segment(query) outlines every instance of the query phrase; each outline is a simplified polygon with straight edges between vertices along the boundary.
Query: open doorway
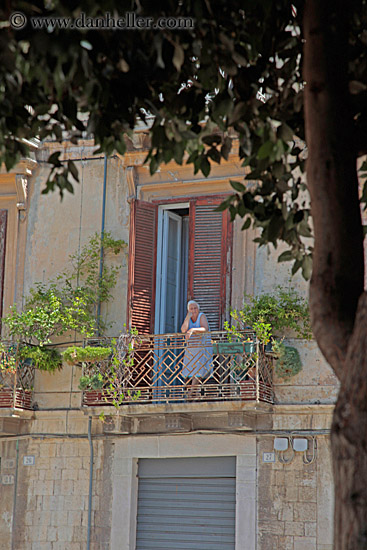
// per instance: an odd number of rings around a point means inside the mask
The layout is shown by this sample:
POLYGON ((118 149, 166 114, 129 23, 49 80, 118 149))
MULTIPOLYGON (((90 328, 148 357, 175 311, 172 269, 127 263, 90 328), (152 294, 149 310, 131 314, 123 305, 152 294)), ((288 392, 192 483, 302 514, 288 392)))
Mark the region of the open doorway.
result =
POLYGON ((189 239, 189 203, 181 203, 174 205, 160 205, 158 211, 157 251, 156 296, 155 319, 155 334, 161 334, 174 333, 178 332, 185 316, 187 296, 189 239))

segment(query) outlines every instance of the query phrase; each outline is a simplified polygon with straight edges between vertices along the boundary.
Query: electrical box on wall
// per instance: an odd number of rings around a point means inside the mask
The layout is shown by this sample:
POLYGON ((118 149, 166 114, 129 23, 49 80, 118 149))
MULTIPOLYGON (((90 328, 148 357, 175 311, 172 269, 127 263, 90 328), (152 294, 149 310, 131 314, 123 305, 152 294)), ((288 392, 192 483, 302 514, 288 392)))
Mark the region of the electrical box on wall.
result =
POLYGON ((288 449, 288 445, 289 443, 287 438, 275 438, 274 441, 274 449, 277 451, 284 451, 288 449))

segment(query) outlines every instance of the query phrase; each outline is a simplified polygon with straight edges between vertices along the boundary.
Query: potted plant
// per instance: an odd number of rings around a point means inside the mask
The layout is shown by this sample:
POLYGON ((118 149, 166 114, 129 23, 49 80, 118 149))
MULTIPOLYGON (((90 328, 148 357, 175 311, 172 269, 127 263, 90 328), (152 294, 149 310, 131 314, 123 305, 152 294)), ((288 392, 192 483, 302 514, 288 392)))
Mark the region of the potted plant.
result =
POLYGON ((253 330, 264 352, 272 353, 273 349, 278 362, 278 372, 282 372, 280 365, 284 365, 284 372, 299 372, 300 357, 295 347, 287 346, 283 343, 285 335, 291 333, 300 338, 310 339, 312 336, 308 304, 307 300, 303 298, 293 289, 288 289, 278 286, 273 293, 263 293, 256 296, 245 295, 244 305, 239 309, 231 309, 230 314, 233 324, 225 323, 225 328, 230 336, 243 337, 249 329, 253 330), (298 366, 292 370, 289 366, 293 359, 298 366), (276 341, 276 337, 281 337, 280 343, 276 341))
POLYGON ((28 409, 32 408, 33 376, 33 369, 25 364, 20 354, 20 346, 15 343, 2 341, 0 344, 0 406, 8 408, 13 407, 28 409))

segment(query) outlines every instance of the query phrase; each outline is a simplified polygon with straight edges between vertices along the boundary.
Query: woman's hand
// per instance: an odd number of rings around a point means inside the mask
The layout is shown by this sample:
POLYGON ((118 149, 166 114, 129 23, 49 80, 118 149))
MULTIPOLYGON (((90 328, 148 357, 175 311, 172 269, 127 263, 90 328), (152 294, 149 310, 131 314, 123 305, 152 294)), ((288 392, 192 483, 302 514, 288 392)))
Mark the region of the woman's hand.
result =
POLYGON ((185 336, 187 340, 189 339, 194 331, 194 329, 190 329, 186 332, 185 336))
POLYGON ((181 332, 186 334, 189 328, 189 323, 191 316, 192 318, 192 313, 190 312, 188 312, 183 323, 181 327, 181 332))

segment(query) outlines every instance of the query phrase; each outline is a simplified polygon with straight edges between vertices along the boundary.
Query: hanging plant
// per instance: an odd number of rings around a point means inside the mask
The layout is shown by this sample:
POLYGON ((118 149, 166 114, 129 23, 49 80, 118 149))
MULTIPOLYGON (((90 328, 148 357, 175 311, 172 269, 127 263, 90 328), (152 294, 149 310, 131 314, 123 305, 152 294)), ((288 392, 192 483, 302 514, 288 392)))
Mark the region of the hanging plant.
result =
POLYGON ((70 364, 74 364, 86 362, 95 362, 102 361, 107 359, 111 356, 112 352, 112 348, 108 347, 99 347, 87 346, 83 348, 75 346, 71 346, 65 350, 62 354, 64 360, 70 364))
POLYGON ((54 349, 47 348, 40 346, 35 346, 23 345, 18 348, 18 355, 19 359, 25 363, 33 364, 35 368, 45 371, 50 372, 54 372, 62 368, 62 359, 61 355, 58 350, 54 349))
POLYGON ((278 377, 285 379, 289 379, 299 373, 302 369, 302 362, 298 351, 295 347, 286 345, 282 342, 280 342, 273 340, 272 352, 276 359, 275 364, 275 371, 278 377))

